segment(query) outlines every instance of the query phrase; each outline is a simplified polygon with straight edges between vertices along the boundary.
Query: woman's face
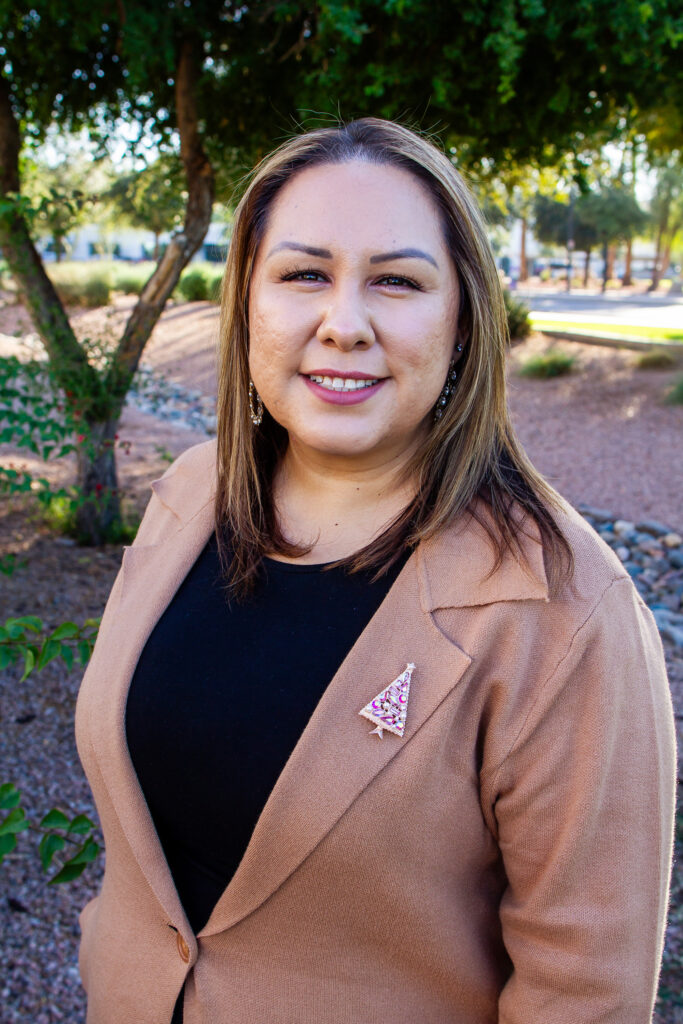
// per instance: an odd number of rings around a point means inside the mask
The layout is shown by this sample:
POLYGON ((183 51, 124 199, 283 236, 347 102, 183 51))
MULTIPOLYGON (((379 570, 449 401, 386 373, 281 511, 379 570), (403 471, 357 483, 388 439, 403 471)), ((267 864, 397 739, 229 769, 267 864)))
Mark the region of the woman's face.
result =
POLYGON ((290 442, 300 452, 370 466, 407 458, 432 423, 434 406, 444 384, 456 342, 458 291, 456 272, 445 245, 436 206, 423 185, 408 172, 396 167, 355 162, 309 168, 298 173, 279 193, 270 211, 266 233, 258 250, 249 293, 250 369, 255 386, 270 414, 288 431, 290 442))

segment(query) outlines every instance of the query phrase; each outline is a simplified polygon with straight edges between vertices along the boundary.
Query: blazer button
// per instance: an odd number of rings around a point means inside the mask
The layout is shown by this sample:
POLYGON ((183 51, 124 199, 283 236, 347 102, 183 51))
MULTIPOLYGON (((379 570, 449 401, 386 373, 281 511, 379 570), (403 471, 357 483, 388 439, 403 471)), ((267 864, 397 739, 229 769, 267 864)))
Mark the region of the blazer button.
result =
POLYGON ((189 948, 186 942, 180 932, 177 932, 177 944, 179 956, 185 963, 189 962, 190 956, 189 948))

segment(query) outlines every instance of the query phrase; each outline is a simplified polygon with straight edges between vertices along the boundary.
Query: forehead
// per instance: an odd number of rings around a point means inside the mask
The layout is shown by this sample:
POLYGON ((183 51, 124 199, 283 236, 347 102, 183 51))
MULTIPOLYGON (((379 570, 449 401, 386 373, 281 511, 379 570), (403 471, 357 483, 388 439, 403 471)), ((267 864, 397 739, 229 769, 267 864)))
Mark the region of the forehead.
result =
POLYGON ((278 193, 269 213, 264 241, 265 251, 282 239, 292 239, 302 243, 349 250, 381 251, 407 246, 422 247, 445 254, 446 250, 438 209, 426 186, 408 171, 394 166, 355 161, 341 164, 313 166, 298 172, 278 193))

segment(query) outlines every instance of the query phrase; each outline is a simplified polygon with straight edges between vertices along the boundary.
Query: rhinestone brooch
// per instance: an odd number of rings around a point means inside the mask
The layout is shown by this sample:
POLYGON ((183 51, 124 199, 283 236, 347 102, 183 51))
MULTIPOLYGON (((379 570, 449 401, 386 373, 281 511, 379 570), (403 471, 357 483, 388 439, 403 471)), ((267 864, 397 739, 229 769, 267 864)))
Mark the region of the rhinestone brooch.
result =
POLYGON ((411 678, 416 666, 412 663, 407 663, 405 670, 358 713, 377 726, 370 732, 383 738, 383 731, 386 730, 402 738, 404 734, 406 721, 411 678))

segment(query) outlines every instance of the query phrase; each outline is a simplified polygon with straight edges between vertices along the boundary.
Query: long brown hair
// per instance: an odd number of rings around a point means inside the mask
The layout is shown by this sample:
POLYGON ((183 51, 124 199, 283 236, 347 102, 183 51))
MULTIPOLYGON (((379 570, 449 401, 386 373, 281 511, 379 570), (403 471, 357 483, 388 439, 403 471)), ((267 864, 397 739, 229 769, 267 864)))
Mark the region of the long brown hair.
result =
POLYGON ((458 365, 458 383, 444 410, 407 469, 418 483, 416 497, 382 534, 345 562, 350 571, 371 568, 381 576, 406 548, 435 535, 465 511, 475 516, 488 532, 499 565, 507 549, 520 555, 519 532, 525 514, 533 518, 541 533, 551 584, 572 570, 572 552, 550 510, 559 507, 559 496, 534 469, 516 438, 507 409, 505 389, 505 353, 509 340, 503 293, 480 211, 464 180, 437 146, 400 124, 371 117, 313 131, 289 139, 257 165, 236 211, 222 289, 218 394, 216 527, 223 570, 236 596, 243 596, 252 588, 265 553, 299 555, 307 551, 284 535, 275 509, 273 483, 276 468, 287 447, 287 432, 264 410, 262 425, 255 430, 249 417, 248 298, 255 257, 265 231, 270 207, 281 188, 301 170, 316 165, 361 161, 404 168, 426 186, 437 207, 460 287, 459 330, 465 348, 458 365))

